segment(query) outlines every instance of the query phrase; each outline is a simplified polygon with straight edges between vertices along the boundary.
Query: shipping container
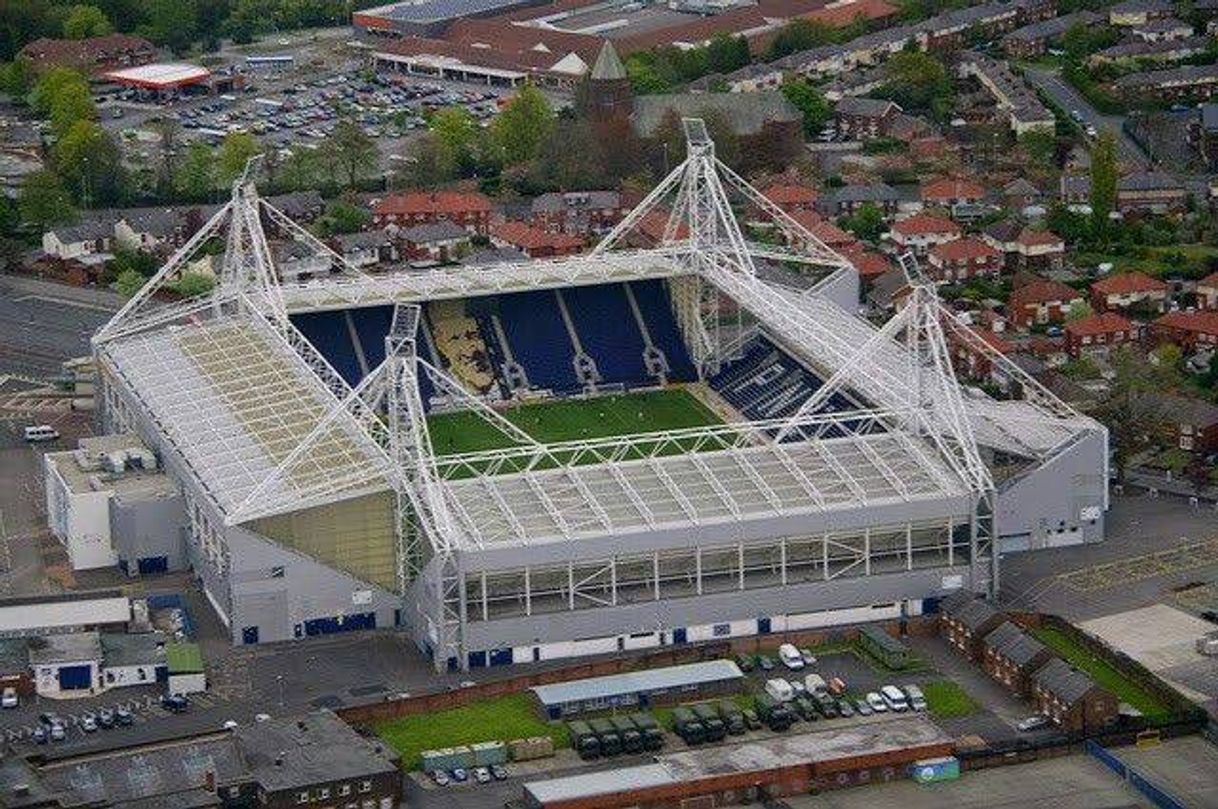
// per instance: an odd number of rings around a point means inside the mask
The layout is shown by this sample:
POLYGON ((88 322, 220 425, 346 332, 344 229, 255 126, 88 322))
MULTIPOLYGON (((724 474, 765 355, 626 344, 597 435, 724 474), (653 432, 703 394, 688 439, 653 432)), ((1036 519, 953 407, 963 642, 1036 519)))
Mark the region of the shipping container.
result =
POLYGON ((508 759, 506 745, 501 741, 491 741, 475 744, 470 746, 473 756, 473 766, 489 766, 495 764, 505 764, 508 759))

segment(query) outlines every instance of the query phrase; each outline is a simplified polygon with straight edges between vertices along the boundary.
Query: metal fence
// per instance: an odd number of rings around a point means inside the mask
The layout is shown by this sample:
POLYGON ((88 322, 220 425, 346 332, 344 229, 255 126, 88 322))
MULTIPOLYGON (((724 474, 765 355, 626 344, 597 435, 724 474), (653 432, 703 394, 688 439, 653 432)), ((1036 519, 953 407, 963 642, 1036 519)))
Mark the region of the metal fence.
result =
POLYGON ((1160 809, 1186 809, 1184 804, 1141 774, 1127 765, 1117 756, 1093 740, 1087 740, 1084 744, 1085 751, 1106 766, 1131 785, 1160 809))

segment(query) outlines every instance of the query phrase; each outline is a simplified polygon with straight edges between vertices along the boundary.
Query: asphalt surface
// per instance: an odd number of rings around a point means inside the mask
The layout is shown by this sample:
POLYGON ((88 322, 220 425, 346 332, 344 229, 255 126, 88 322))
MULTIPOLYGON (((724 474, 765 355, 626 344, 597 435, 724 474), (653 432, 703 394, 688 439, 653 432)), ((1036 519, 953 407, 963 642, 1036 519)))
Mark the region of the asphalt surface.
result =
POLYGON ((1078 111, 1084 126, 1091 125, 1101 132, 1106 128, 1110 129, 1117 135, 1118 153, 1122 161, 1141 169, 1149 168, 1150 162, 1145 154, 1124 130, 1125 116, 1107 115, 1098 111, 1072 86, 1056 72, 1038 67, 1030 66, 1025 69, 1025 76, 1035 87, 1043 92, 1060 108, 1069 114, 1073 111, 1078 111))
POLYGON ((62 362, 66 359, 88 354, 91 335, 111 317, 118 307, 117 299, 107 294, 75 289, 60 285, 0 275, 0 375, 13 374, 37 377, 53 376, 59 372, 62 362))

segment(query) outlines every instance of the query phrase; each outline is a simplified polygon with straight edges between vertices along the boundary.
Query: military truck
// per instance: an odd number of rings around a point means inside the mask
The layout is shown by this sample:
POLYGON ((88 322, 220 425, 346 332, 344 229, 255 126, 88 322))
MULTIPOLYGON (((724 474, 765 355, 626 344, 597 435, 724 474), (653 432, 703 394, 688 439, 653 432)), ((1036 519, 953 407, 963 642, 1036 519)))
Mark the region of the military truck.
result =
POLYGON ((723 700, 718 705, 720 714, 727 727, 728 733, 735 735, 739 735, 743 734, 747 731, 747 727, 742 709, 734 702, 730 700, 723 700))
POLYGON ((727 727, 715 705, 711 703, 700 703, 692 706, 693 712, 702 723, 706 731, 706 740, 710 742, 717 742, 723 740, 727 734, 727 727))
POLYGON ((761 694, 756 697, 755 705, 758 716, 772 731, 785 731, 794 723, 796 718, 785 703, 779 701, 767 694, 761 694))
POLYGON ((598 758, 601 754, 601 746, 599 738, 586 721, 570 721, 567 726, 572 747, 583 760, 590 760, 598 758))
POLYGON ((615 716, 610 719, 621 740, 623 751, 631 754, 641 752, 644 748, 643 735, 628 716, 615 716))
POLYGON ((674 730, 688 745, 696 745, 705 741, 707 737, 707 732, 705 727, 690 708, 676 708, 673 712, 674 730))
POLYGON ((622 739, 614 725, 611 721, 605 718, 592 719, 588 724, 600 740, 601 755, 608 757, 619 755, 623 749, 622 739))
POLYGON ((639 712, 631 715, 631 720, 643 736, 644 748, 649 751, 658 751, 664 747, 664 735, 658 723, 650 713, 639 712))

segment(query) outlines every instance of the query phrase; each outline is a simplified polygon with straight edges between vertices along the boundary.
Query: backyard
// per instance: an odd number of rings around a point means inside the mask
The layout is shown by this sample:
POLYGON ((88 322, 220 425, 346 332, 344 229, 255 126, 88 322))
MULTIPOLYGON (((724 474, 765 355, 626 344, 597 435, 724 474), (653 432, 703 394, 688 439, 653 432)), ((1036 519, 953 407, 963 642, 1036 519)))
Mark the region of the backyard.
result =
POLYGON ((1063 631, 1050 627, 1035 627, 1030 630, 1035 637, 1055 651, 1069 663, 1090 676, 1096 683, 1112 692, 1120 702, 1127 703, 1149 718, 1165 716, 1172 710, 1159 699, 1129 679, 1106 661, 1091 652, 1063 631))

